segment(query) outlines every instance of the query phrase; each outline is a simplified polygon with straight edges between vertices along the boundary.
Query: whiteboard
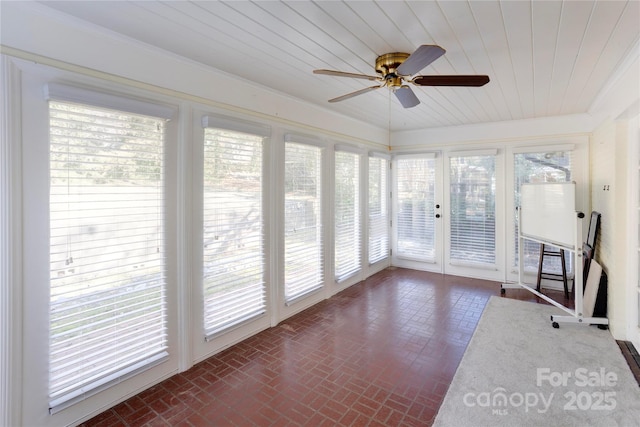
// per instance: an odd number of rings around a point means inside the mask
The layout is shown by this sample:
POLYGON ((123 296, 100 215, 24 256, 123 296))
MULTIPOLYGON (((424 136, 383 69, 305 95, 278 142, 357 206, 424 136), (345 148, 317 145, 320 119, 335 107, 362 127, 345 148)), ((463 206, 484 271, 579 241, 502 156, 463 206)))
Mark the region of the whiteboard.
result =
POLYGON ((521 204, 520 208, 521 224, 521 236, 549 243, 573 249, 575 245, 576 223, 575 183, 569 182, 565 183, 553 183, 521 184, 521 204))

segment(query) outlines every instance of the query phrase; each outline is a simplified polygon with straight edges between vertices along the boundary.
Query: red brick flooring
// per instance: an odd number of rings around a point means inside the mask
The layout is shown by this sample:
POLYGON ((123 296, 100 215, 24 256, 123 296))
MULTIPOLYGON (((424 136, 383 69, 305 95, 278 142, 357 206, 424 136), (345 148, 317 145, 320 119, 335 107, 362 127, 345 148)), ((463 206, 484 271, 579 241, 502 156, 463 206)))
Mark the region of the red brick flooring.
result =
MULTIPOLYGON (((489 297, 500 294, 500 283, 403 269, 389 268, 311 308, 198 364, 188 371, 174 376, 86 422, 84 426, 379 426, 426 426, 431 425, 489 297)), ((507 290, 507 297, 541 302, 538 298, 523 290, 507 290)))

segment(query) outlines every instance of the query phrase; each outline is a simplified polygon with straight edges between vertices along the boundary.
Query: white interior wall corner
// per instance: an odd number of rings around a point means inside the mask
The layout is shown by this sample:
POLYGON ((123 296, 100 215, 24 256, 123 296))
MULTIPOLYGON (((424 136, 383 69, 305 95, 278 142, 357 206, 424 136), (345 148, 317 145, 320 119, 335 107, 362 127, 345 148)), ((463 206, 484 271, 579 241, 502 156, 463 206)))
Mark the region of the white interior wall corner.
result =
POLYGON ((621 202, 617 200, 626 196, 625 185, 618 182, 618 174, 616 170, 624 157, 623 150, 618 149, 621 142, 617 140, 617 127, 615 122, 607 120, 595 130, 591 139, 591 155, 592 209, 601 213, 601 226, 596 251, 595 259, 602 265, 608 276, 608 314, 611 332, 615 339, 625 339, 626 319, 626 276, 625 269, 620 267, 626 257, 624 228, 620 223, 620 219, 625 217, 618 214, 617 210, 621 202))

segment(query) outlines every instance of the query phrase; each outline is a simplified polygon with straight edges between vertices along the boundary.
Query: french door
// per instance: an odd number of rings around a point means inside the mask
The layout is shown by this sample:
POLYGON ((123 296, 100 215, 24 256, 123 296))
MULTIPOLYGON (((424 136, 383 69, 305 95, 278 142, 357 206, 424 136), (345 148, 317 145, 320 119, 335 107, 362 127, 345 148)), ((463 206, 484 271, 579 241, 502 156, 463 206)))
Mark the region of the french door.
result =
POLYGON ((502 225, 502 180, 497 149, 447 153, 445 160, 444 192, 445 196, 444 237, 444 272, 449 274, 478 277, 493 280, 503 280, 503 252, 501 243, 502 225))
MULTIPOLYGON (((545 144, 514 143, 501 148, 473 149, 468 151, 446 150, 437 153, 401 154, 394 155, 392 175, 392 265, 455 275, 499 281, 518 281, 517 207, 519 203, 519 188, 525 182, 588 182, 588 143, 582 137, 545 144)), ((539 243, 527 242, 523 248, 524 280, 529 283, 536 278, 539 258, 539 243)), ((581 184, 576 195, 577 209, 588 212, 588 188, 581 184)), ((558 258, 545 261, 545 272, 562 271, 558 258)), ((567 262, 568 274, 573 275, 571 258, 567 262)), ((545 283, 545 287, 556 287, 557 282, 545 283)), ((640 297, 634 295, 634 299, 640 301, 640 297)))
POLYGON ((430 271, 442 272, 442 220, 443 214, 441 169, 442 161, 433 153, 414 155, 397 155, 394 162, 392 202, 394 209, 392 224, 393 234, 393 242, 392 263, 398 266, 430 271))
POLYGON ((493 280, 503 280, 504 251, 498 243, 504 234, 500 229, 502 198, 502 189, 497 150, 479 151, 439 154, 396 155, 394 162, 394 178, 392 203, 394 207, 392 234, 394 238, 392 264, 398 266, 450 274, 485 278, 493 280))

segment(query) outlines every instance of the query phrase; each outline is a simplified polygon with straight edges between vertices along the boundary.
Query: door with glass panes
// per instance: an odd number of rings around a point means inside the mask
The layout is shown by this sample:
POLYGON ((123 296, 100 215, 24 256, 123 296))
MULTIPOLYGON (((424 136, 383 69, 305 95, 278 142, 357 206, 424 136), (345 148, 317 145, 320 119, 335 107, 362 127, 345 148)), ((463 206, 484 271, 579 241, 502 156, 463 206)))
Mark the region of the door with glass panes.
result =
POLYGON ((448 153, 445 158, 446 170, 445 180, 446 206, 444 220, 444 260, 444 271, 449 274, 477 277, 493 280, 501 280, 504 274, 502 257, 503 252, 499 244, 501 232, 500 213, 499 171, 498 152, 493 149, 488 150, 448 153))
MULTIPOLYGON (((394 210, 392 230, 393 244, 393 265, 449 274, 498 280, 518 281, 517 207, 519 203, 519 190, 522 183, 580 181, 585 179, 575 168, 576 151, 572 143, 547 147, 524 147, 506 150, 506 155, 495 149, 446 152, 442 155, 426 154, 398 155, 394 157, 392 206, 394 210)), ((539 258, 539 244, 526 241, 524 249, 524 272, 535 279, 539 258)), ((544 270, 550 272, 561 272, 560 257, 550 257, 545 263, 544 270)), ((572 276, 572 258, 566 257, 566 268, 572 276)))
POLYGON ((437 155, 431 154, 399 155, 394 158, 394 189, 396 193, 393 198, 395 212, 393 264, 398 266, 500 280, 503 273, 501 258, 503 252, 497 250, 496 215, 496 164, 497 150, 491 151, 437 155))
POLYGON ((392 221, 393 241, 392 261, 394 265, 422 270, 442 272, 442 216, 443 208, 441 186, 441 160, 433 152, 413 155, 399 155, 394 158, 392 175, 394 179, 392 199, 394 213, 392 221))

